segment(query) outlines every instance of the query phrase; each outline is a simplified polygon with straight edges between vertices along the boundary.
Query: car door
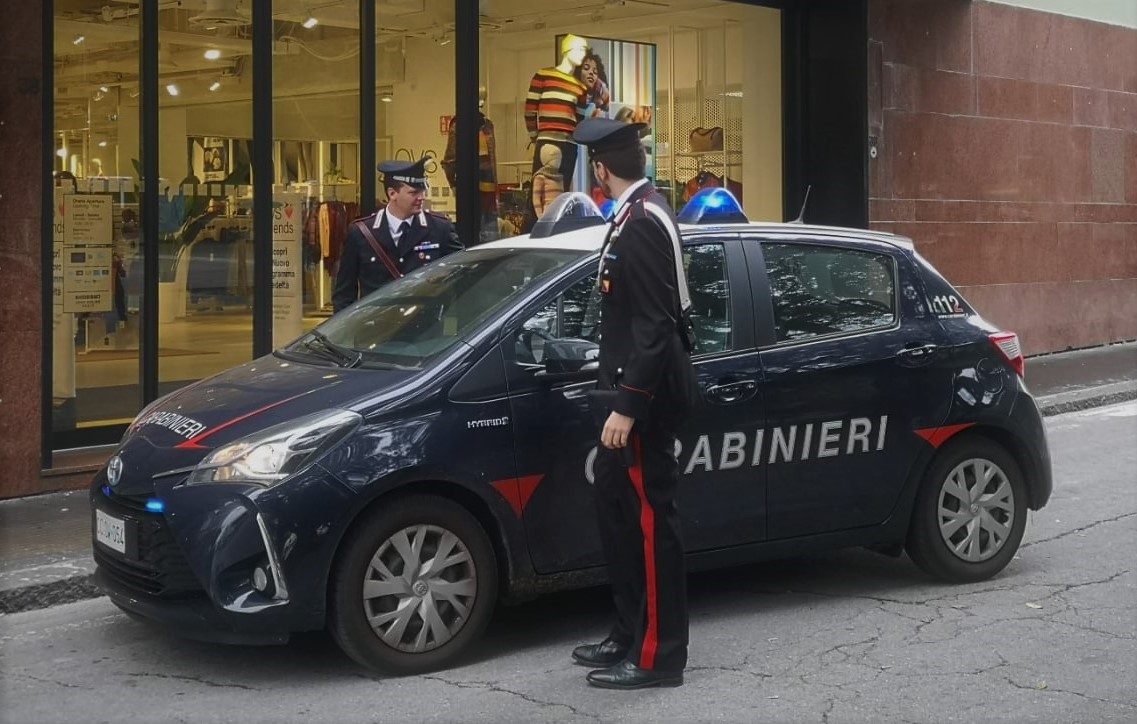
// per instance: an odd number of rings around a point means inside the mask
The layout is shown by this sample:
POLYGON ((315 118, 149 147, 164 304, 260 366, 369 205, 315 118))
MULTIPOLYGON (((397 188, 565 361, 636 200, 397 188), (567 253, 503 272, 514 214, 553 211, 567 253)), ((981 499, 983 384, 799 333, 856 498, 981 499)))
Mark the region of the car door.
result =
MULTIPOLYGON (((586 393, 595 386, 595 379, 551 381, 544 376, 551 351, 584 350, 583 360, 588 356, 587 344, 599 342, 599 301, 594 270, 582 270, 551 298, 513 319, 503 337, 502 354, 506 364, 524 523, 535 568, 543 574, 603 564, 592 487, 598 433, 587 405, 586 393)), ((680 508, 687 551, 761 540, 765 531, 765 494, 760 469, 753 467, 744 438, 763 423, 759 389, 761 369, 754 342, 749 286, 744 260, 736 239, 719 239, 686 246, 685 258, 694 304, 698 348, 695 355, 700 387, 711 402, 698 408, 680 435, 680 508)))
POLYGON ((764 275, 768 290, 757 296, 759 336, 767 347, 761 352, 768 417, 761 454, 768 471, 768 536, 774 539, 874 525, 887 520, 911 467, 927 443, 914 431, 943 424, 950 399, 951 374, 937 350, 943 341, 941 328, 923 308, 909 261, 900 249, 883 243, 845 243, 835 240, 768 239, 748 246, 752 274, 764 275))

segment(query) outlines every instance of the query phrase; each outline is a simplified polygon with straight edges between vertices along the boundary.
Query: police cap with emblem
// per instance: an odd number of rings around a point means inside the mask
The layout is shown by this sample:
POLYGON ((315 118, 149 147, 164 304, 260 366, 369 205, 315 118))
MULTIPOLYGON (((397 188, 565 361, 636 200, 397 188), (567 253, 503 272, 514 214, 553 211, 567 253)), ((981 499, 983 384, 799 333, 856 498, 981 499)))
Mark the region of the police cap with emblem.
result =
POLYGON ((426 187, 427 182, 425 168, 426 161, 432 160, 430 156, 426 155, 416 162, 389 160, 381 163, 378 168, 383 175, 384 185, 389 186, 399 183, 403 183, 421 189, 426 187))
POLYGON ((573 140, 577 143, 586 145, 591 153, 603 152, 640 144, 641 131, 648 126, 643 123, 626 123, 618 120, 607 118, 587 118, 578 123, 572 135, 573 140))

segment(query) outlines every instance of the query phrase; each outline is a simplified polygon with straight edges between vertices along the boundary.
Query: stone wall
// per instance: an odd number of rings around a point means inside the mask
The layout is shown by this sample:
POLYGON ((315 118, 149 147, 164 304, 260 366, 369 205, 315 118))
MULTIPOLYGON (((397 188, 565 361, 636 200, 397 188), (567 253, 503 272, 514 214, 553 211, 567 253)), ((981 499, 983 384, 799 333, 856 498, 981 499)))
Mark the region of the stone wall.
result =
POLYGON ((869 7, 869 134, 876 137, 877 157, 870 161, 870 226, 912 237, 921 253, 940 269, 990 321, 1020 334, 1028 355, 1137 338, 1137 30, 994 3, 964 0, 871 0, 869 7))
POLYGON ((0 405, 0 497, 26 494, 43 489, 40 481, 41 417, 41 264, 42 74, 42 7, 39 1, 6 3, 0 31, 0 118, 0 215, 4 230, 0 237, 0 405))

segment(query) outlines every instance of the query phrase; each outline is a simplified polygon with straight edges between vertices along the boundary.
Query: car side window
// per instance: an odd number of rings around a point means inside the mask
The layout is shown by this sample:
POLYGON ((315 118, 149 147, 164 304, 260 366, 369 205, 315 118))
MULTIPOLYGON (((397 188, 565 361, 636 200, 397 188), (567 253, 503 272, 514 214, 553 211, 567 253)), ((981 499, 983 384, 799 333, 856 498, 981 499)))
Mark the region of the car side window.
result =
POLYGON ((769 280, 778 342, 793 341, 828 335, 854 332, 891 326, 897 319, 895 295, 895 267, 889 255, 857 250, 815 245, 784 243, 770 243, 762 246, 769 280))
POLYGON ((694 354, 707 354, 730 351, 733 347, 730 293, 726 271, 724 246, 719 242, 685 246, 683 254, 687 280, 692 303, 692 320, 696 341, 694 354))
POLYGON ((599 343, 600 320, 600 296, 597 284, 597 274, 593 273, 573 284, 526 321, 517 336, 514 345, 517 361, 524 364, 543 365, 551 343, 556 343, 561 352, 576 350, 586 355, 599 343))

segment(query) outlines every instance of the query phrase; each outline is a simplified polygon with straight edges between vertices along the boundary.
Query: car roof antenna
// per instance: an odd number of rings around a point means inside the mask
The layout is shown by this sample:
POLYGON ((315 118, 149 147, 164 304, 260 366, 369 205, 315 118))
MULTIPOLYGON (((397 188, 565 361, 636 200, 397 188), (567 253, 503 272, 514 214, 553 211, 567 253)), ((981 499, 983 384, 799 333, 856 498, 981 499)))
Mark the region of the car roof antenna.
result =
POLYGON ((788 223, 797 224, 804 224, 804 215, 809 196, 812 186, 808 185, 806 190, 800 212, 798 217, 788 223))

